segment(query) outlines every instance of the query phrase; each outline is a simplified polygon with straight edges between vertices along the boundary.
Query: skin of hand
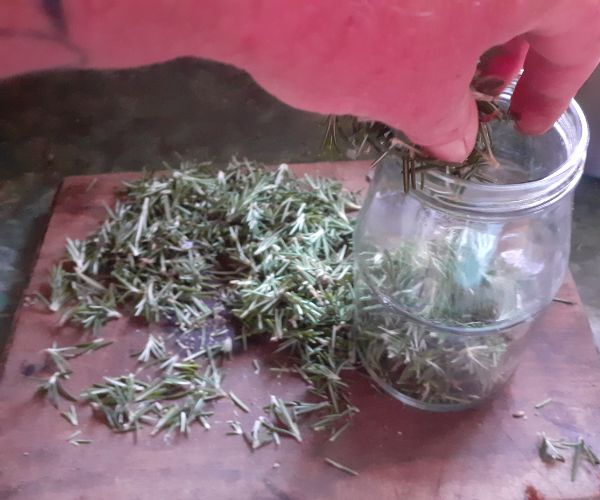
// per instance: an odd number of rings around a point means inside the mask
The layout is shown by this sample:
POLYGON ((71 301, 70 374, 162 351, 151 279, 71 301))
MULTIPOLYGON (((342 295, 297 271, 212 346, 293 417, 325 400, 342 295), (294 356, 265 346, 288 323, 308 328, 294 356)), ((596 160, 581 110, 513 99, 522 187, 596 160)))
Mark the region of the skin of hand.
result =
POLYGON ((0 76, 60 66, 115 68, 147 64, 189 54, 232 64, 249 72, 267 91, 294 107, 326 114, 351 114, 380 121, 402 131, 412 140, 440 158, 461 162, 472 149, 479 121, 470 85, 477 70, 476 89, 489 93, 498 92, 524 67, 524 71, 512 98, 511 111, 521 132, 538 135, 550 128, 600 60, 600 0, 178 0, 122 0, 44 0, 42 13, 36 2, 4 2, 0 7, 0 76))

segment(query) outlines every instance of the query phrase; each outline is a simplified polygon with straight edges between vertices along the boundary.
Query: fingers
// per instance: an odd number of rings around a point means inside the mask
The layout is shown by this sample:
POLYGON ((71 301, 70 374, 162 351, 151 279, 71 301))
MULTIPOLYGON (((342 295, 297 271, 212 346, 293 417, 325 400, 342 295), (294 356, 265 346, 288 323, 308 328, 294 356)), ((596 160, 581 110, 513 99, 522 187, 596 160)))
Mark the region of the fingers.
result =
POLYGON ((600 30, 594 26, 599 22, 596 17, 593 29, 583 33, 579 31, 558 36, 528 36, 530 47, 525 60, 523 76, 518 83, 511 101, 510 110, 516 120, 518 129, 527 134, 541 134, 551 127, 568 106, 572 98, 594 69, 600 59, 600 30))
MULTIPOLYGON (((438 128, 439 142, 430 141, 425 145, 427 150, 433 155, 441 159, 456 162, 463 161, 468 155, 472 151, 478 130, 479 120, 475 101, 468 88, 467 84, 462 88, 454 88, 458 92, 463 92, 462 98, 456 101, 460 103, 454 108, 448 107, 446 122, 453 119, 453 124, 443 123, 438 128)), ((522 37, 517 37, 502 45, 495 47, 482 56, 474 84, 476 90, 491 95, 499 93, 518 73, 522 67, 528 48, 528 44, 522 37)), ((435 126, 430 128, 429 136, 435 140, 435 126)))
POLYGON ((411 85, 412 94, 406 98, 382 99, 375 102, 376 106, 362 112, 363 115, 401 131, 414 143, 440 159, 455 162, 462 162, 470 153, 474 146, 479 122, 477 107, 469 83, 471 81, 474 64, 468 70, 460 71, 460 78, 449 78, 444 82, 444 76, 440 73, 428 90, 423 90, 424 85, 411 85))
POLYGON ((473 84, 475 90, 490 95, 494 95, 500 93, 517 75, 523 66, 529 45, 525 39, 519 36, 502 45, 494 47, 482 55, 478 69, 478 73, 475 78, 473 84))

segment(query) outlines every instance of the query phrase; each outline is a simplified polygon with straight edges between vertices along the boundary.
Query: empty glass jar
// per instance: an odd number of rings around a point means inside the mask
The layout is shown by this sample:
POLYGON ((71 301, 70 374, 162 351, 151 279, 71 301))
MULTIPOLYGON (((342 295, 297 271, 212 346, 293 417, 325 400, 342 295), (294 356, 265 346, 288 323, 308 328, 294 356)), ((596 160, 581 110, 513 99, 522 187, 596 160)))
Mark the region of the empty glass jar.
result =
MULTIPOLYGON (((573 190, 582 173, 588 141, 588 129, 580 108, 574 101, 551 130, 542 136, 526 137, 517 132, 510 122, 496 122, 492 127, 494 154, 501 165, 481 167, 468 182, 435 170, 424 173, 421 187, 404 194, 401 166, 396 159, 385 159, 378 166, 360 215, 355 235, 356 299, 355 337, 362 362, 371 375, 387 392, 408 404, 428 410, 443 411, 468 408, 479 403, 504 384, 516 368, 518 355, 533 319, 552 301, 564 278, 569 259, 573 190)), ((511 89, 501 95, 501 101, 508 102, 511 89)))

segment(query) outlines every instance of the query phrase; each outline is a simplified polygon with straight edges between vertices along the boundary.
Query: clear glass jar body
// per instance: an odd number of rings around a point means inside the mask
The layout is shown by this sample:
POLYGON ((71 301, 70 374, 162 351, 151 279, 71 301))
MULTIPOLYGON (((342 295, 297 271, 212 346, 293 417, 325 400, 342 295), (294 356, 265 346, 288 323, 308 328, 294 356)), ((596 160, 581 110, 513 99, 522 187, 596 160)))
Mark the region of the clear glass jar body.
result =
MULTIPOLYGON (((587 125, 579 107, 574 102, 551 131, 541 137, 523 137, 508 123, 497 123, 492 131, 498 167, 482 167, 477 177, 464 181, 436 171, 423 174, 420 188, 404 193, 400 162, 392 158, 379 163, 357 223, 355 235, 355 264, 356 302, 355 335, 358 350, 365 368, 388 393, 413 406, 436 411, 458 410, 472 407, 490 396, 505 383, 517 366, 518 356, 533 319, 552 301, 564 278, 569 260, 573 189, 582 174, 588 139, 587 125)), ((508 102, 510 90, 500 97, 508 102)))

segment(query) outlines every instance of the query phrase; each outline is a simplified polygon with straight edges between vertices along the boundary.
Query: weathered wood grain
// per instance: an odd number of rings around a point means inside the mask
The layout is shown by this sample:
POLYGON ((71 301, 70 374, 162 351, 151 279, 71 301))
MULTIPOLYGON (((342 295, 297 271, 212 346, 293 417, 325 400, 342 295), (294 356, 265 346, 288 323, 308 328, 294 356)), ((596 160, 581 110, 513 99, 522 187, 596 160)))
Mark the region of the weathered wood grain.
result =
MULTIPOLYGON (((236 409, 228 400, 217 403, 213 429, 205 431, 197 425, 190 437, 167 442, 143 430, 136 441, 132 435, 114 435, 91 418, 89 408, 79 409, 82 437, 93 439, 92 445, 73 447, 65 440, 74 430, 47 402, 33 397, 36 374, 44 362, 40 351, 56 340, 61 344, 74 342, 79 334, 74 329, 57 327, 57 318, 38 305, 21 305, 0 384, 0 499, 294 499, 521 499, 536 492, 549 498, 600 498, 600 480, 596 471, 584 464, 576 482, 570 482, 570 464, 547 466, 537 457, 537 432, 574 438, 581 435, 600 450, 600 366, 590 330, 573 282, 569 276, 559 295, 577 303, 573 305, 554 303, 537 322, 516 375, 499 397, 478 410, 449 414, 426 413, 409 408, 377 392, 366 378, 357 373, 349 379, 355 401, 361 410, 352 429, 332 444, 323 435, 305 431, 303 444, 289 441, 251 453, 239 436, 226 436, 226 419, 235 418, 248 426, 268 401, 269 393, 301 398, 305 386, 294 378, 273 376, 265 368, 256 376, 251 360, 257 357, 266 368, 270 345, 258 345, 226 364, 226 384, 249 404, 253 414, 235 416, 236 409), (325 456, 359 470, 359 477, 349 476, 323 463, 325 456), (533 406, 549 396, 554 401, 538 411, 533 406), (511 413, 524 409, 527 419, 514 419, 511 413)), ((113 203, 115 186, 134 174, 99 175, 96 183, 86 192, 92 177, 66 178, 58 197, 27 293, 32 294, 44 287, 49 267, 62 255, 66 237, 84 237, 104 216, 102 202, 113 203)), ((77 376, 67 384, 73 392, 105 375, 118 375, 133 366, 129 355, 144 343, 147 329, 126 320, 109 323, 101 335, 118 340, 113 346, 72 361, 77 376)), ((338 177, 352 189, 365 188, 366 163, 295 165, 294 170, 338 177)))

